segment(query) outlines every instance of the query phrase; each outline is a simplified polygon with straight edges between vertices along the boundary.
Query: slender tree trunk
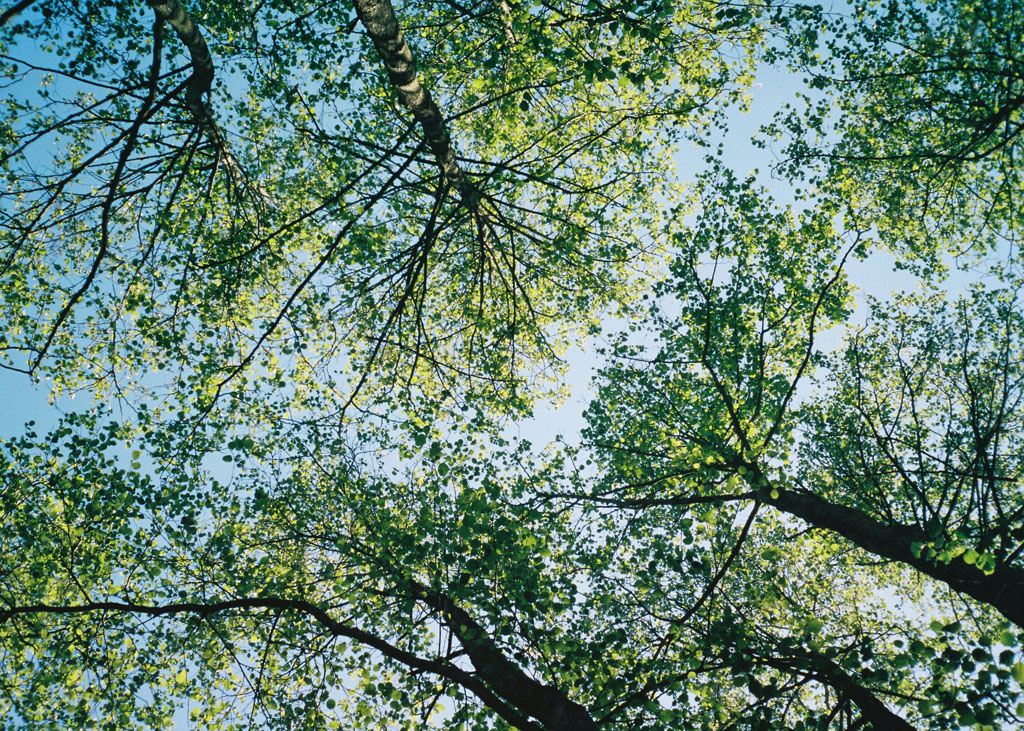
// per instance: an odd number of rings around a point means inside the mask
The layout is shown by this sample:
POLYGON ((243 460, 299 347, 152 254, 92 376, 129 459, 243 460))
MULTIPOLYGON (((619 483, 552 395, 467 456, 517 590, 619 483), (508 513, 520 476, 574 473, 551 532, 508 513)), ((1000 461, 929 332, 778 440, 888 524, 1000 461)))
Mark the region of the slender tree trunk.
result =
POLYGON ((387 70, 389 78, 404 105, 421 125, 426 142, 446 179, 458 190, 463 203, 470 209, 476 209, 480 196, 478 190, 457 163, 447 124, 428 90, 419 80, 414 57, 401 29, 390 0, 354 0, 354 5, 358 16, 387 70))
POLYGON ((191 58, 193 71, 186 88, 185 103, 197 123, 207 124, 212 122, 212 117, 204 99, 211 87, 215 72, 212 56, 205 40, 195 23, 181 5, 174 0, 147 0, 147 4, 153 9, 157 16, 171 27, 188 50, 191 58))
MULTIPOLYGON (((237 161, 205 98, 209 94, 215 74, 215 69, 211 52, 200 30, 185 9, 175 0, 146 0, 157 16, 169 25, 188 50, 192 64, 192 73, 185 89, 185 104, 191 113, 196 124, 202 128, 234 182, 242 188, 249 187, 248 177, 237 161)), ((257 182, 252 186, 261 202, 273 205, 273 200, 257 182)))
POLYGON ((778 498, 763 497, 764 501, 785 512, 800 518, 811 525, 838 533, 866 551, 882 557, 908 564, 920 571, 946 584, 953 589, 992 606, 1018 626, 1024 627, 1024 570, 1006 565, 997 565, 993 573, 987 575, 975 567, 956 558, 948 564, 915 557, 911 544, 928 542, 929 538, 922 530, 914 526, 894 525, 883 523, 856 509, 834 504, 808 492, 780 490, 778 498))

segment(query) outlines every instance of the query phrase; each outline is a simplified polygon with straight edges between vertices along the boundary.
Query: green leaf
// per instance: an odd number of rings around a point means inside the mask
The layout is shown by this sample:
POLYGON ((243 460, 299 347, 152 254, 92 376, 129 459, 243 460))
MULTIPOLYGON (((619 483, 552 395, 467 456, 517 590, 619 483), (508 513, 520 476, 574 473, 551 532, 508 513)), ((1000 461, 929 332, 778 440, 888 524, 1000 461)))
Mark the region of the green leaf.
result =
POLYGON ((1024 662, 1017 662, 1012 666, 1011 671, 1011 676, 1019 683, 1024 684, 1024 662))

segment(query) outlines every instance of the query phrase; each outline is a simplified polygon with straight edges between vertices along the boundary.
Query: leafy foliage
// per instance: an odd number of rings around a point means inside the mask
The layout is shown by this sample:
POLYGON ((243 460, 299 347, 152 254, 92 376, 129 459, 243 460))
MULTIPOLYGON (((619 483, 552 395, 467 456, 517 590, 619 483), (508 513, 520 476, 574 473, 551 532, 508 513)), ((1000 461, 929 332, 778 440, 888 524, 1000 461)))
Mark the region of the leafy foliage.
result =
POLYGON ((0 363, 20 389, 46 381, 54 411, 0 438, 0 728, 529 729, 1011 729, 1024 721, 1024 508, 1020 489, 1024 410, 1017 148, 1024 106, 1016 52, 1022 24, 1016 3, 881 2, 843 9, 754 3, 442 2, 317 3, 19 2, 0 16, 0 139, 0 363), (732 116, 746 109, 755 72, 773 66, 806 73, 806 89, 761 130, 759 145, 780 147, 772 186, 732 171, 720 139, 732 116), (601 355, 581 435, 538 446, 523 438, 535 408, 565 397, 566 351, 577 344, 601 355), (914 292, 861 294, 854 271, 875 266, 881 252, 912 273, 914 292), (679 164, 695 145, 699 170, 679 164))

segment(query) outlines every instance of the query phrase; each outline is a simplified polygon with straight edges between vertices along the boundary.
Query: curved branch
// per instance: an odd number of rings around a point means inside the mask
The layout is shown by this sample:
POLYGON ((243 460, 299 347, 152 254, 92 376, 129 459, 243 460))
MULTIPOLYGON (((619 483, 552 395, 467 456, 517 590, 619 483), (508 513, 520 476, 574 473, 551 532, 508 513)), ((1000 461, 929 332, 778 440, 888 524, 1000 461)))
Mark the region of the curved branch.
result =
POLYGON ((63 324, 70 316, 76 305, 91 287, 108 252, 110 240, 110 220, 113 207, 126 165, 130 156, 136 145, 141 127, 155 108, 162 47, 162 35, 160 21, 156 20, 153 25, 154 44, 149 79, 148 92, 127 135, 125 144, 120 153, 115 171, 108 185, 108 190, 102 205, 100 232, 100 244, 89 271, 79 288, 75 290, 64 304, 50 329, 45 341, 29 369, 29 373, 34 373, 46 356, 63 324))
MULTIPOLYGON (((170 26, 188 50, 191 59, 192 73, 185 88, 185 104, 191 113, 196 124, 204 128, 211 143, 233 179, 242 186, 246 187, 248 177, 230 150, 227 140, 217 123, 205 98, 211 91, 215 70, 211 52, 200 30, 191 17, 176 0, 145 0, 159 18, 170 26)), ((274 201, 258 182, 254 187, 260 201, 273 205, 274 201)))
POLYGON ((800 670, 808 670, 813 678, 835 689, 841 696, 846 698, 857 706, 863 718, 871 723, 873 728, 884 729, 895 731, 915 731, 915 727, 891 710, 869 689, 861 685, 832 660, 819 653, 806 652, 791 658, 782 658, 775 656, 759 657, 761 663, 783 671, 800 670))
POLYGON ((151 7, 159 18, 170 26, 187 48, 191 58, 193 71, 186 88, 185 97, 186 105, 193 115, 197 123, 212 123, 212 117, 203 97, 210 91, 215 72, 212 56, 204 38, 196 25, 186 11, 174 0, 147 0, 147 4, 151 7))
POLYGON ((42 614, 61 615, 110 611, 151 616, 172 616, 178 614, 194 614, 205 617, 221 612, 237 609, 270 609, 292 611, 307 615, 335 636, 348 638, 379 651, 382 655, 414 670, 435 674, 453 681, 473 693, 485 704, 507 722, 524 731, 543 731, 539 727, 495 695, 489 688, 467 672, 447 663, 423 658, 395 646, 378 636, 335 619, 323 608, 308 601, 273 597, 251 597, 207 603, 177 603, 159 606, 108 601, 69 606, 38 604, 0 609, 0 625, 17 616, 42 614))
POLYGON ((0 14, 0 27, 2 27, 12 18, 33 4, 34 0, 21 0, 12 7, 0 14))

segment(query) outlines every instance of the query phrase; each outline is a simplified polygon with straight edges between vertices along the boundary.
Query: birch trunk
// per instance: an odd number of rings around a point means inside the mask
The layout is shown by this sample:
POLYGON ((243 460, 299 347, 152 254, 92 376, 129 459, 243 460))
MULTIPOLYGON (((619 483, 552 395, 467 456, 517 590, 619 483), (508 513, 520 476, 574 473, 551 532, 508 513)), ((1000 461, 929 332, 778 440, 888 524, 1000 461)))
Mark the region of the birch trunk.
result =
MULTIPOLYGON (((222 131, 218 125, 205 98, 209 94, 215 74, 215 68, 210 50, 200 30, 191 17, 176 0, 145 0, 157 16, 171 27, 189 52, 192 64, 192 73, 187 84, 185 94, 185 104, 191 113, 196 124, 202 127, 234 182, 242 188, 249 187, 247 176, 235 158, 222 131)), ((273 200, 258 183, 252 186, 261 202, 273 204, 273 200)))
POLYGON ((404 105, 422 127, 425 140, 444 176, 459 193, 463 203, 470 209, 476 209, 480 196, 479 192, 457 163, 447 124, 428 90, 419 80, 414 57, 401 29, 390 0, 354 0, 354 5, 358 16, 387 70, 389 78, 404 105))

